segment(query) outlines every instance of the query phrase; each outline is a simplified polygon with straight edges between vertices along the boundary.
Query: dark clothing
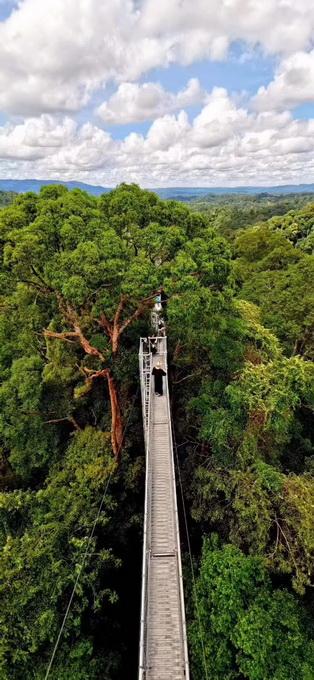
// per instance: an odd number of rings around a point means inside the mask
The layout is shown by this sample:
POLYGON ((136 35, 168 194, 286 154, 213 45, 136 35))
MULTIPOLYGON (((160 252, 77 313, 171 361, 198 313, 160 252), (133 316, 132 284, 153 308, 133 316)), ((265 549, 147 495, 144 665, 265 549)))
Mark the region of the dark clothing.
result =
POLYGON ((150 345, 151 349, 151 352, 154 356, 157 352, 157 342, 155 341, 151 341, 150 345))
POLYGON ((164 336, 165 334, 165 324, 164 319, 160 318, 158 322, 158 335, 164 336))
POLYGON ((163 289, 162 289, 160 293, 161 303, 163 309, 165 309, 165 308, 167 304, 168 297, 166 293, 165 293, 163 289))
POLYGON ((163 317, 166 321, 167 317, 167 307, 168 297, 164 290, 161 290, 160 294, 161 300, 161 305, 163 317))
POLYGON ((163 378, 166 374, 166 372, 161 368, 154 367, 152 373, 154 376, 155 389, 155 393, 158 394, 163 395, 163 378))

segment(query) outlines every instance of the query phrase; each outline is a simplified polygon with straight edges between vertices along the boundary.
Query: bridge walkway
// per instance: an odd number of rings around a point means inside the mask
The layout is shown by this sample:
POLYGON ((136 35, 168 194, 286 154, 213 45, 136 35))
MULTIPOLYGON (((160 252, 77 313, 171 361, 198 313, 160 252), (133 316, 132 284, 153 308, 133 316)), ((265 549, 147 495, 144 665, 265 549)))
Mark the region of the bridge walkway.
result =
POLYGON ((144 523, 143 567, 139 680, 189 680, 189 675, 180 546, 171 425, 168 383, 167 375, 163 378, 164 388, 163 396, 154 395, 152 372, 154 366, 158 361, 167 372, 167 344, 165 336, 157 339, 158 351, 154 356, 150 351, 151 339, 141 339, 140 354, 140 365, 144 430, 146 449, 146 489, 144 523))

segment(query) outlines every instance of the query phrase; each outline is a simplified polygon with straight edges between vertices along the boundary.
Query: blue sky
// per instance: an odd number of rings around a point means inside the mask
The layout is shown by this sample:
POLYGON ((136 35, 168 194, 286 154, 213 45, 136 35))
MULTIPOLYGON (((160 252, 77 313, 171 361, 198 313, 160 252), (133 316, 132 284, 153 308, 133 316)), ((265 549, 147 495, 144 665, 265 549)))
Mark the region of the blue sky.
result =
MULTIPOLYGON (((143 83, 148 81, 159 82, 165 89, 175 92, 183 88, 189 78, 198 78, 202 87, 210 92, 215 86, 223 87, 236 96, 245 93, 244 101, 253 96, 260 86, 267 84, 272 80, 276 58, 263 56, 260 52, 252 52, 251 56, 243 62, 241 60, 245 47, 236 43, 231 47, 229 59, 222 61, 216 61, 202 60, 187 66, 175 64, 163 69, 157 68, 149 71, 138 80, 143 83)), ((117 126, 113 129, 112 134, 120 139, 130 132, 135 130, 146 135, 150 122, 145 123, 117 126)), ((201 111, 201 104, 187 107, 190 116, 193 117, 201 111)), ((308 116, 313 115, 314 110, 313 106, 308 106, 308 116)), ((82 114, 88 118, 93 107, 93 101, 91 109, 82 114)), ((116 88, 112 85, 108 90, 107 94, 111 94, 116 88)))
POLYGON ((13 7, 15 3, 14 3, 10 0, 0 0, 0 19, 1 21, 5 19, 10 15, 12 11, 12 7, 13 7))
MULTIPOLYGON (((201 60, 189 65, 173 64, 165 68, 157 68, 149 70, 138 79, 139 84, 150 81, 160 83, 167 91, 176 92, 183 88, 190 78, 197 78, 204 89, 210 91, 216 86, 225 88, 239 100, 245 103, 255 94, 259 87, 269 83, 272 79, 276 63, 276 58, 272 56, 267 56, 260 50, 253 50, 249 52, 244 44, 236 42, 231 45, 230 53, 228 59, 220 61, 201 60)), ((93 119, 95 109, 105 98, 109 98, 116 90, 115 82, 109 82, 105 90, 99 90, 92 98, 88 105, 76 114, 77 121, 84 122, 93 119)), ((151 123, 152 118, 144 122, 113 126, 111 131, 114 138, 122 139, 132 131, 146 135, 151 123)), ((200 113, 202 106, 200 104, 186 107, 189 117, 193 118, 200 113)), ((300 108, 300 117, 310 117, 314 112, 314 105, 308 105, 300 108)))
POLYGON ((80 179, 91 182, 114 184, 120 181, 137 181, 142 184, 214 185, 247 183, 262 184, 314 181, 314 11, 305 0, 287 0, 284 14, 280 0, 263 3, 258 0, 192 0, 106 0, 105 4, 97 0, 0 0, 0 175, 11 177, 50 177, 80 179))

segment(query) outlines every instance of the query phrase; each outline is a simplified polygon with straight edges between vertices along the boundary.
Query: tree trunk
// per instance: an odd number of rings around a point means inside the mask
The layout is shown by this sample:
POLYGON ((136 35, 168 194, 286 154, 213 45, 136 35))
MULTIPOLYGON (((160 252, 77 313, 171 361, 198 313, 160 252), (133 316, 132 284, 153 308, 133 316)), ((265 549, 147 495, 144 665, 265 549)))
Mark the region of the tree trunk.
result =
POLYGON ((118 461, 120 457, 123 438, 123 425, 121 411, 119 402, 117 389, 112 375, 108 372, 107 378, 111 408, 111 441, 114 455, 118 461))

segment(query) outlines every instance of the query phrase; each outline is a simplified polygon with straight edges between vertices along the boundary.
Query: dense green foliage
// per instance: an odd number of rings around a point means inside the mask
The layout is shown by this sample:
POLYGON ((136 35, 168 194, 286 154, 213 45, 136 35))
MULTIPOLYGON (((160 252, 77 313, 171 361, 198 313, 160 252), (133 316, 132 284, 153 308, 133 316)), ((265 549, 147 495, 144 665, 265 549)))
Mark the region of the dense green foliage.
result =
POLYGON ((212 545, 206 541, 203 549, 200 573, 197 586, 200 626, 194 623, 191 630, 191 635, 196 678, 204 679, 204 656, 208 676, 212 680, 230 680, 241 677, 251 680, 288 680, 300 678, 311 680, 314 662, 314 644, 311 634, 310 624, 296 598, 284 588, 274 588, 261 559, 257 557, 247 556, 233 545, 227 544, 222 548, 213 540, 212 545), (203 635, 204 655, 201 642, 203 635), (210 635, 206 634, 210 628, 210 635))
POLYGON ((313 332, 314 328, 314 300, 313 287, 310 285, 314 277, 314 203, 299 211, 291 211, 286 216, 273 218, 267 222, 239 233, 235 242, 235 271, 240 290, 239 296, 255 303, 260 307, 262 322, 276 333, 288 354, 297 353, 312 359, 314 358, 313 332))
MULTIPOLYGON (((99 494, 114 467, 107 441, 102 433, 87 428, 75 436, 65 453, 61 464, 52 466, 43 487, 25 491, 20 489, 1 495, 2 534, 1 539, 5 546, 0 559, 3 582, 1 588, 1 610, 0 617, 3 639, 0 661, 3 678, 19 677, 22 672, 28 677, 42 678, 45 664, 40 663, 37 667, 37 675, 33 676, 29 660, 31 656, 45 657, 45 645, 57 636, 59 623, 58 605, 73 584, 81 558, 86 546, 86 536, 95 516, 99 494)), ((61 677, 61 667, 70 668, 71 677, 84 677, 91 659, 92 646, 88 637, 81 639, 75 634, 85 611, 90 608, 96 613, 105 601, 107 608, 114 603, 116 595, 110 583, 110 571, 120 565, 111 548, 113 532, 117 530, 113 518, 116 502, 110 493, 106 498, 100 525, 103 529, 102 544, 95 553, 95 539, 90 547, 91 558, 80 580, 80 592, 67 625, 67 634, 72 636, 70 648, 65 647, 64 654, 55 671, 55 677, 61 677)), ((94 677, 93 670, 98 665, 95 658, 89 670, 89 677, 94 677)))
POLYGON ((136 677, 144 469, 137 358, 139 336, 149 333, 150 310, 157 290, 163 285, 168 295, 169 372, 174 420, 197 573, 198 615, 189 573, 187 579, 190 645, 194 679, 205 678, 202 639, 208 675, 212 679, 310 680, 313 660, 311 608, 313 577, 314 528, 313 432, 310 418, 313 408, 312 315, 310 289, 313 207, 306 207, 241 231, 228 244, 211 212, 200 214, 177 202, 165 202, 135 186, 124 185, 98 198, 59 186, 44 187, 39 194, 22 194, 0 213, 1 264, 0 321, 0 540, 1 544, 0 675, 2 680, 42 679, 77 574, 84 562, 79 585, 51 675, 56 680, 136 677), (104 490, 108 489, 91 545, 87 541, 104 490))
POLYGON ((0 191, 0 208, 4 207, 12 203, 16 195, 15 193, 8 191, 0 191))
MULTIPOLYGON (((180 451, 185 453, 185 483, 193 520, 193 533, 197 547, 200 533, 206 537, 218 532, 222 545, 205 543, 197 586, 198 607, 195 600, 195 620, 191 629, 191 643, 195 676, 215 678, 284 679, 313 678, 313 621, 309 617, 312 601, 314 551, 313 408, 313 299, 312 288, 314 259, 311 248, 314 219, 313 204, 304 208, 247 229, 235 230, 236 238, 232 244, 235 306, 245 325, 242 338, 243 362, 229 374, 229 356, 219 371, 213 365, 210 356, 198 353, 201 371, 177 363, 175 373, 181 389, 177 404, 180 451), (187 423, 180 418, 186 408, 189 416, 187 423)), ((234 335, 229 331, 229 344, 234 346, 234 335)))

